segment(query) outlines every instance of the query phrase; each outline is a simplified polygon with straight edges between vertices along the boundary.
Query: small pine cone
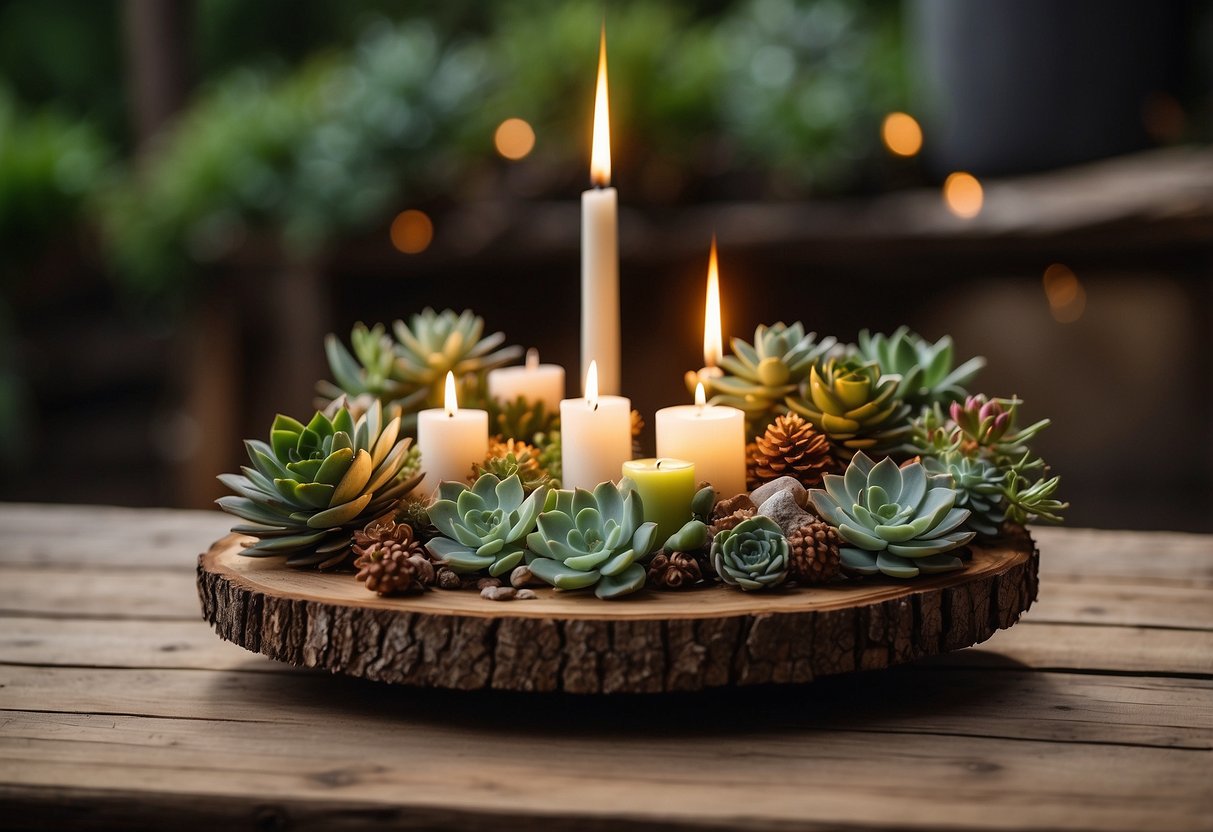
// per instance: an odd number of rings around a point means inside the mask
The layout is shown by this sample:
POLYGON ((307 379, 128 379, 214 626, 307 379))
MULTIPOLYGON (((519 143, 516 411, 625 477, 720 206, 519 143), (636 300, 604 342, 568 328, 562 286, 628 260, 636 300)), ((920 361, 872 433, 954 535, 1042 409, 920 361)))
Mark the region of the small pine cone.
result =
POLYGON ((840 573, 839 537, 835 529, 824 521, 814 518, 788 535, 789 553, 789 578, 804 585, 818 585, 828 583, 840 573))
POLYGON ((383 596, 404 594, 413 591, 420 591, 435 582, 435 571, 433 565, 427 558, 420 544, 412 541, 406 544, 391 542, 376 544, 356 559, 354 565, 359 570, 356 577, 365 584, 366 588, 383 596))
POLYGON ((745 450, 746 468, 746 484, 747 490, 751 492, 763 484, 763 480, 758 477, 756 465, 756 460, 759 454, 758 447, 756 442, 748 442, 745 450))
POLYGON ((829 440, 798 414, 791 412, 777 417, 762 436, 756 438, 754 453, 751 459, 753 464, 752 475, 760 484, 786 476, 793 476, 807 488, 821 486, 824 474, 834 472, 836 463, 829 440))
POLYGON ((688 587, 700 581, 704 577, 699 561, 693 553, 662 550, 651 559, 648 565, 648 582, 654 587, 660 589, 678 589, 688 587))
POLYGON ((756 515, 758 509, 751 507, 740 508, 730 513, 714 517, 709 527, 709 535, 713 539, 719 532, 732 529, 740 523, 756 515))
POLYGON ((352 548, 355 555, 359 557, 365 556, 369 552, 381 544, 398 544, 406 546, 414 542, 414 534, 413 529, 408 523, 398 522, 391 514, 370 521, 363 529, 354 531, 352 548))

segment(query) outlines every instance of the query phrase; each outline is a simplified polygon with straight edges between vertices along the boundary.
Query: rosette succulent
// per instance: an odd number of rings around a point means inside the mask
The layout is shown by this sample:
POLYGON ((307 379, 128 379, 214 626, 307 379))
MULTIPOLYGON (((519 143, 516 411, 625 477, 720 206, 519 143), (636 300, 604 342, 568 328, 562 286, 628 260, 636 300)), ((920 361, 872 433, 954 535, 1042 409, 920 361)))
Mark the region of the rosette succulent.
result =
POLYGON ((902 446, 912 427, 907 418, 911 408, 897 397, 901 377, 882 374, 879 363, 855 358, 832 357, 820 365, 811 367, 804 395, 789 396, 787 403, 792 410, 803 416, 830 439, 839 458, 847 462, 856 450, 887 452, 902 446))
POLYGON ((430 555, 458 573, 464 574, 487 570, 492 577, 502 575, 517 566, 524 557, 522 542, 532 531, 548 493, 546 486, 541 486, 527 496, 518 475, 503 479, 484 473, 471 488, 459 482, 443 482, 439 487, 439 498, 428 509, 429 520, 444 536, 430 539, 425 546, 430 555))
POLYGON ((1017 423, 1018 407, 1024 402, 1017 398, 988 398, 981 394, 967 397, 963 402, 953 402, 949 408, 949 415, 953 424, 959 429, 961 445, 968 452, 974 452, 986 455, 996 461, 1016 462, 1029 452, 1027 443, 1051 423, 1046 418, 1024 428, 1019 428, 1017 423))
POLYGON ((855 574, 867 575, 881 573, 892 577, 909 578, 922 573, 944 572, 962 568, 961 560, 948 552, 970 542, 975 532, 960 529, 970 516, 970 511, 956 506, 958 495, 946 475, 930 475, 922 463, 913 462, 899 468, 890 458, 875 464, 864 452, 857 452, 844 476, 829 474, 824 479, 825 489, 810 489, 810 498, 819 515, 837 529, 841 538, 851 545, 840 548, 843 567, 855 574))
POLYGON ((911 405, 928 406, 937 403, 946 405, 964 398, 967 394, 965 387, 985 365, 985 358, 975 357, 954 368, 953 342, 948 335, 933 344, 902 325, 891 336, 882 333, 870 334, 866 329, 860 332, 857 345, 852 348, 863 360, 877 362, 883 374, 895 374, 901 376, 898 397, 911 405))
POLYGON ((952 451, 937 457, 924 457, 922 461, 929 474, 948 476, 957 492, 956 507, 969 510, 971 514, 966 522, 967 527, 984 537, 990 538, 999 536, 999 527, 1007 515, 1003 489, 1007 474, 985 459, 967 457, 958 451, 952 451))
POLYGON ((755 332, 753 345, 738 337, 731 340, 732 355, 722 357, 720 364, 726 375, 709 381, 712 403, 734 406, 745 412, 750 425, 750 435, 760 433, 779 413, 786 412, 785 399, 795 392, 814 364, 836 344, 836 338, 826 337, 819 342, 815 332, 806 333, 800 321, 787 326, 781 322, 770 326, 759 325, 755 332))
POLYGON ((732 528, 718 532, 713 539, 710 554, 713 567, 724 583, 749 591, 767 589, 784 582, 787 577, 789 565, 789 546, 786 536, 777 523, 768 517, 759 515, 743 521, 732 528))
POLYGON ((443 403, 445 377, 449 370, 460 382, 516 360, 523 354, 519 346, 499 347, 506 338, 500 331, 484 337, 484 320, 468 309, 459 314, 449 309, 439 313, 428 307, 410 318, 409 323, 397 319, 392 326, 393 338, 387 335, 382 324, 371 328, 358 323, 351 334, 352 355, 334 334, 326 338, 326 353, 335 382, 321 382, 317 388, 320 395, 332 398, 345 393, 352 395, 372 394, 384 402, 393 402, 407 414, 427 407, 440 407, 443 403))
POLYGON ((534 576, 559 589, 571 590, 593 587, 598 598, 613 598, 640 590, 645 584, 645 570, 640 562, 654 551, 658 543, 655 522, 644 522, 642 501, 638 493, 605 482, 600 484, 591 492, 582 489, 552 492, 549 496, 547 509, 539 515, 536 530, 527 537, 529 568, 534 576))
POLYGON ((218 479, 237 495, 219 498, 218 506, 248 522, 234 527, 232 531, 257 537, 257 542, 245 548, 241 554, 253 556, 287 555, 287 565, 331 567, 341 563, 349 557, 352 531, 391 509, 396 501, 414 488, 421 476, 401 478, 411 440, 399 437, 401 422, 398 414, 383 424, 383 410, 376 400, 357 421, 344 405, 337 408, 332 419, 319 412, 306 424, 279 414, 272 425, 269 443, 251 439, 245 443, 252 466, 242 467, 243 475, 223 474, 218 479))

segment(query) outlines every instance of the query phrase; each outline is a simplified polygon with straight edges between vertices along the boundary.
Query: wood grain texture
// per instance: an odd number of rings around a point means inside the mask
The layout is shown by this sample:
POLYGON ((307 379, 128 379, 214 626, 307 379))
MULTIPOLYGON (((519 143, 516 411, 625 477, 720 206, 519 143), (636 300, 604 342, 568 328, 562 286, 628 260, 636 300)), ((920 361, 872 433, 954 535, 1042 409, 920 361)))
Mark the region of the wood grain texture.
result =
POLYGON ((286 663, 392 683, 446 688, 595 693, 657 693, 739 685, 808 682, 823 676, 888 667, 975 644, 1014 624, 1035 598, 1038 555, 1030 536, 1022 529, 997 545, 975 549, 964 571, 906 581, 875 579, 804 590, 749 594, 718 585, 680 592, 652 592, 610 603, 544 588, 534 602, 491 602, 472 592, 433 592, 402 598, 378 599, 346 575, 284 569, 280 562, 239 556, 244 540, 234 535, 222 539, 198 560, 198 587, 204 615, 222 638, 286 663))
POLYGON ((1213 549, 1207 536, 1041 529, 1041 599, 1015 628, 996 632, 984 645, 877 672, 829 676, 807 685, 771 685, 637 696, 447 690, 394 686, 288 666, 218 639, 198 614, 194 555, 226 528, 226 519, 213 513, 150 512, 153 539, 129 531, 141 512, 77 507, 0 506, 0 829, 355 830, 825 830, 1211 830, 1213 756, 1213 549))

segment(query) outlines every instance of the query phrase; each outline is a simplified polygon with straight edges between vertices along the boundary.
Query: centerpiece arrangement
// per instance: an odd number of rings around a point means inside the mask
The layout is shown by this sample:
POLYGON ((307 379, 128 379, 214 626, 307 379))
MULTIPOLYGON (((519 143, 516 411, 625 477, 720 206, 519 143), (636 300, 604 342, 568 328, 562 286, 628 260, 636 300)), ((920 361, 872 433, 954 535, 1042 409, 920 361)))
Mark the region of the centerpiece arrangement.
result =
MULTIPOLYGON (((425 309, 407 321, 354 327, 347 344, 333 335, 325 343, 332 378, 318 383, 318 410, 307 420, 278 415, 265 439, 246 442, 250 465, 219 478, 233 493, 218 504, 241 520, 218 555, 213 549, 199 568, 204 608, 222 634, 249 644, 249 629, 266 625, 280 597, 287 606, 272 615, 273 634, 257 636, 254 648, 290 660, 348 670, 349 645, 339 661, 329 656, 342 639, 377 640, 377 663, 354 662, 362 674, 425 683, 426 665, 385 671, 386 623, 372 616, 377 635, 356 634, 352 609, 452 617, 455 629, 442 635, 448 648, 473 649, 490 635, 459 635, 471 620, 495 620, 495 668, 481 684, 520 688, 611 689, 601 662, 592 661, 595 684, 584 685, 579 665, 594 639, 559 636, 563 654, 553 669, 497 679, 542 646, 539 634, 509 628, 555 626, 559 621, 658 622, 656 642, 628 646, 622 630, 605 638, 631 673, 659 653, 661 689, 756 680, 745 668, 787 666, 792 679, 877 662, 844 638, 807 642, 798 614, 820 631, 842 611, 863 616, 870 638, 878 610, 887 631, 914 631, 886 649, 883 664, 981 640, 995 626, 1009 626, 1034 597, 1035 559, 1024 525, 1061 520, 1058 480, 1029 445, 1049 420, 1023 425, 1017 397, 992 397, 970 390, 985 360, 957 361, 950 337, 931 342, 903 327, 890 334, 862 332, 853 344, 807 331, 801 322, 765 324, 723 349, 715 240, 709 261, 703 368, 686 374, 691 403, 656 412, 656 456, 642 458, 637 440, 644 421, 621 392, 616 194, 610 186, 605 40, 599 63, 591 189, 583 195, 583 396, 565 399, 565 371, 511 346, 471 311, 425 309), (706 629, 682 643, 696 658, 697 684, 677 682, 683 657, 671 637, 674 620, 754 620, 785 613, 795 631, 742 642, 716 657, 706 629), (337 609, 320 618, 301 602, 299 578, 290 593, 278 592, 277 575, 309 570, 316 600, 337 599, 337 609), (677 617, 628 609, 633 600, 680 597, 677 617), (780 661, 755 663, 753 656, 776 644, 780 661), (282 617, 302 616, 303 631, 290 636, 282 617), (492 601, 530 601, 509 614, 492 601), (253 593, 237 606, 229 594, 253 593)), ((408 617, 403 644, 438 638, 408 617)))

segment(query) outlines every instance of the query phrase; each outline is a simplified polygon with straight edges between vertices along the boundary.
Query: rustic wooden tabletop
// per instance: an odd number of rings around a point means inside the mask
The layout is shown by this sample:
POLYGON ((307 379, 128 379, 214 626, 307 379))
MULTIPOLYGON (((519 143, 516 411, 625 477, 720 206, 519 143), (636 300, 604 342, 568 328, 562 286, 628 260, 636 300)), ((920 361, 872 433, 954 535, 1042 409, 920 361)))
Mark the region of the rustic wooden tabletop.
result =
POLYGON ((757 829, 882 828, 1152 830, 1213 829, 1213 538, 1186 534, 1037 529, 1042 558, 1040 600, 1017 626, 974 648, 901 669, 825 679, 808 686, 741 689, 686 696, 587 697, 410 690, 290 668, 221 641, 201 622, 194 584, 196 555, 226 530, 229 519, 217 513, 7 504, 0 516, 0 828, 352 829, 395 828, 757 829))

